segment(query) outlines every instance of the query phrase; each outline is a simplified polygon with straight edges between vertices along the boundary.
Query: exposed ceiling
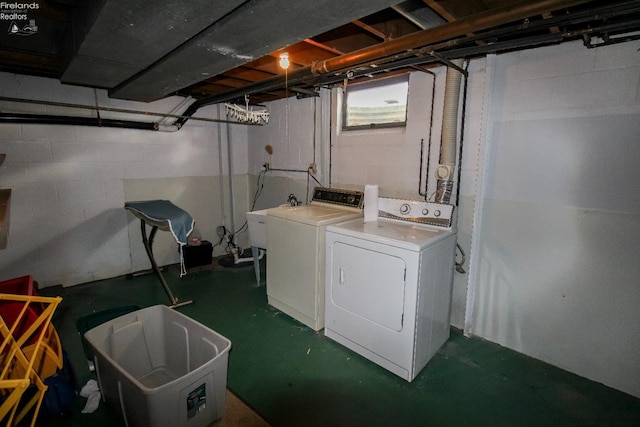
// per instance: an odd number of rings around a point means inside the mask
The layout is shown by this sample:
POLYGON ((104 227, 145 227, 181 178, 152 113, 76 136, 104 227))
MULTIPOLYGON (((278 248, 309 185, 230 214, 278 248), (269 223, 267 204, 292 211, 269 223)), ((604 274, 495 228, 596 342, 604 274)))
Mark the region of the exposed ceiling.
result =
POLYGON ((192 111, 203 105, 241 99, 248 93, 252 102, 260 103, 296 94, 300 96, 313 94, 318 86, 336 84, 346 79, 367 79, 441 64, 448 59, 476 56, 580 39, 589 47, 639 38, 640 25, 640 0, 536 0, 522 1, 500 0, 410 0, 397 4, 392 0, 222 0, 37 0, 1 3, 31 4, 33 8, 4 10, 0 12, 24 14, 27 20, 2 20, 9 30, 0 32, 0 71, 52 77, 66 83, 108 89, 110 97, 142 101, 150 101, 177 94, 197 98, 192 111), (281 51, 287 51, 293 64, 286 73, 277 63, 281 51))

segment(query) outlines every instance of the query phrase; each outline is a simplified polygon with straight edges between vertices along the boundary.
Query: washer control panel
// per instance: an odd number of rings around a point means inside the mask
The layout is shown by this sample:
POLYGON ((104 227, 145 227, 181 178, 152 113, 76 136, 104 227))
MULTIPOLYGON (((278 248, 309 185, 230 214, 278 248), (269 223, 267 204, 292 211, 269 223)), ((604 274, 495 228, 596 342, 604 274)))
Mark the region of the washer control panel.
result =
POLYGON ((379 213, 377 217, 408 222, 449 228, 452 224, 454 209, 454 205, 436 203, 418 200, 411 200, 379 197, 378 201, 379 213))
POLYGON ((363 191, 355 191, 342 189, 321 187, 315 187, 312 202, 319 202, 344 206, 360 209, 363 207, 364 195, 363 191))

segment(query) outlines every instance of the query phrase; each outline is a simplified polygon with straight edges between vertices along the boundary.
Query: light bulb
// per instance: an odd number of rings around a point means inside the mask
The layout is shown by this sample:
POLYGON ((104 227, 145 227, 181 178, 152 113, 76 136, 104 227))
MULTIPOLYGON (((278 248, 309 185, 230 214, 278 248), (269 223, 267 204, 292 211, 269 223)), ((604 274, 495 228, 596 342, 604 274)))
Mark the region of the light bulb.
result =
POLYGON ((287 52, 284 52, 280 54, 279 59, 279 64, 281 68, 286 69, 290 66, 289 56, 287 52))

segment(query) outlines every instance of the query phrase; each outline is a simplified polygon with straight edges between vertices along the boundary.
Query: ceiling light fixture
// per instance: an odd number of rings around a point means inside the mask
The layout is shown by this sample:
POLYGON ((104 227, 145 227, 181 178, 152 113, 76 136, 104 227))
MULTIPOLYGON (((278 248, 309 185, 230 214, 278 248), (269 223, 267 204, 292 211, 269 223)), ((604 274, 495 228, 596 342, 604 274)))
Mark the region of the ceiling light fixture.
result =
POLYGON ((290 64, 289 55, 287 52, 281 52, 279 56, 279 64, 281 68, 285 69, 285 70, 289 68, 290 64))

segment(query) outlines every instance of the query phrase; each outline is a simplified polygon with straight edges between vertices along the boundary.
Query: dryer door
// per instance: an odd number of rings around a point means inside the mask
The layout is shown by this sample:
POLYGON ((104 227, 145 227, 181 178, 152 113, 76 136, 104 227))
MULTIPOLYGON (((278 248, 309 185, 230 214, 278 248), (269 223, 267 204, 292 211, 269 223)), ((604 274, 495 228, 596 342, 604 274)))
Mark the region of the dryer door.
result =
POLYGON ((333 246, 333 259, 331 270, 330 289, 332 302, 335 306, 396 332, 403 329, 406 266, 403 259, 395 256, 341 242, 335 242, 333 246))

